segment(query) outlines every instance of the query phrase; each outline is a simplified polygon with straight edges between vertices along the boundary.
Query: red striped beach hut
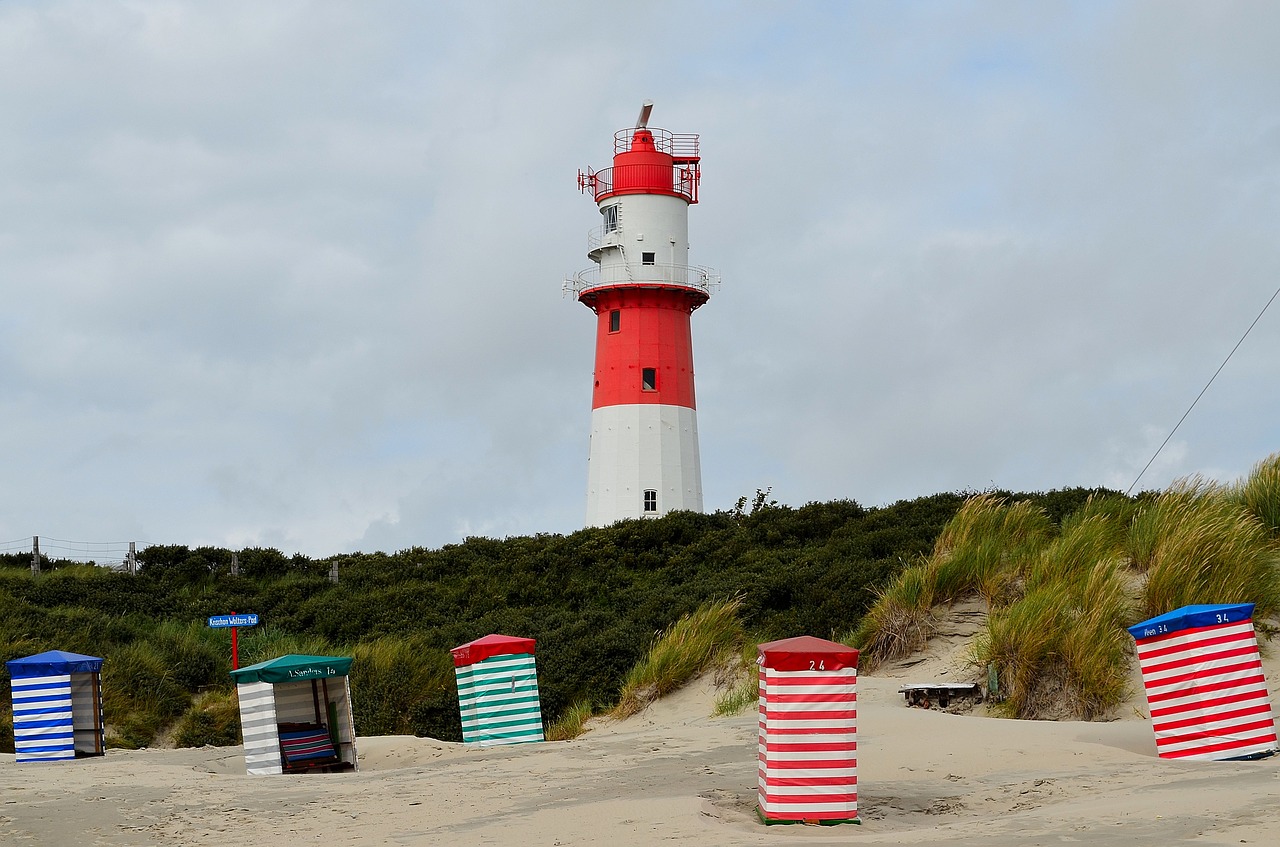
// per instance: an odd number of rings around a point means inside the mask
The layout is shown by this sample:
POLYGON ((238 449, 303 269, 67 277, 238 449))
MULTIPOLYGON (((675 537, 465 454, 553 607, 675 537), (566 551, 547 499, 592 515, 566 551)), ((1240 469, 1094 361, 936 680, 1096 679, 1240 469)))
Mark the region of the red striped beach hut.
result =
POLYGON ((759 732, 758 813, 764 823, 857 823, 856 732, 856 684, 858 651, 847 646, 807 635, 759 645, 759 732))
POLYGON ((1254 604, 1190 605, 1129 627, 1136 642, 1140 668, 1154 730, 1158 757, 1170 759, 1217 760, 1252 758, 1268 755, 1277 750, 1277 735, 1252 619, 1254 604))

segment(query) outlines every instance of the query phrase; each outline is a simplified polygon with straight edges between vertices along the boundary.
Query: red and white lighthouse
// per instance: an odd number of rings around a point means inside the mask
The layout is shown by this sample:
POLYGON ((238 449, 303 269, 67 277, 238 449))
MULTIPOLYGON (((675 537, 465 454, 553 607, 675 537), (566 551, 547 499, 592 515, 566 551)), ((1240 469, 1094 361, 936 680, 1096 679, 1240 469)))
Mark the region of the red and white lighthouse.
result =
POLYGON ((635 126, 615 133, 613 167, 579 174, 579 188, 593 195, 604 223, 590 232, 588 257, 597 265, 574 275, 566 284, 597 316, 586 525, 604 526, 621 519, 662 515, 673 510, 703 510, 690 315, 706 302, 720 278, 712 269, 689 265, 688 208, 697 202, 700 173, 699 141, 697 134, 676 134, 647 126, 652 103, 645 101, 635 126))

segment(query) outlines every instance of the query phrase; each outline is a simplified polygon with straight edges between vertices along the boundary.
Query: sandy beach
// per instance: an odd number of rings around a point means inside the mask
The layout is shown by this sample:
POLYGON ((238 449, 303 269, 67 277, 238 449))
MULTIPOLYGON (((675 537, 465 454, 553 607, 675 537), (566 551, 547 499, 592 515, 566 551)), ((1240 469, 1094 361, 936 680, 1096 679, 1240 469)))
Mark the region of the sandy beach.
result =
POLYGON ((907 708, 897 689, 911 675, 942 673, 946 656, 859 680, 859 826, 760 826, 754 815, 756 772, 756 716, 710 717, 713 693, 705 683, 693 686, 623 723, 599 723, 579 740, 479 750, 413 736, 360 739, 360 773, 246 777, 240 748, 121 751, 68 764, 16 765, 12 755, 0 757, 0 839, 5 845, 290 845, 320 843, 387 845, 489 845, 655 844, 668 841, 735 846, 799 841, 977 845, 1273 843, 1280 826, 1280 757, 1251 762, 1183 763, 1157 760, 1150 725, 1138 716, 1106 723, 1026 722, 907 708))
MULTIPOLYGON (((12 755, 0 756, 0 837, 2 845, 236 845, 254 847, 324 843, 379 845, 641 845, 692 841, 707 847, 804 842, 1029 847, 1036 845, 1274 844, 1280 829, 1280 756, 1255 761, 1199 762, 1159 760, 1136 662, 1130 684, 1132 695, 1111 722, 1019 721, 991 717, 984 704, 959 714, 907 707, 899 690, 906 682, 974 680, 968 650, 985 617, 977 603, 953 606, 925 651, 858 680, 858 769, 860 826, 761 825, 756 817, 757 713, 712 717, 716 690, 705 678, 625 721, 596 720, 579 740, 484 749, 408 736, 359 739, 359 773, 247 777, 241 747, 122 751, 69 763, 16 765, 12 755)), ((1264 644, 1264 667, 1276 713, 1280 662, 1264 644)))

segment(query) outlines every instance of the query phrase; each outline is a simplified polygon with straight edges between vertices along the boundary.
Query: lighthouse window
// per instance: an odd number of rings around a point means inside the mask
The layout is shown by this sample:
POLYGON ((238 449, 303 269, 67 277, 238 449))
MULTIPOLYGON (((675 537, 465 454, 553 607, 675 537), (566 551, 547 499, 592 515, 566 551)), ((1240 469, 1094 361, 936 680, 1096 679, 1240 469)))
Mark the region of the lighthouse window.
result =
POLYGON ((642 252, 642 265, 654 265, 656 254, 653 252, 642 252))
POLYGON ((645 513, 657 512, 657 491, 652 489, 646 489, 643 494, 643 509, 645 513))
POLYGON ((614 333, 620 331, 620 310, 611 310, 609 317, 609 332, 614 333))
POLYGON ((642 368, 642 390, 647 391, 656 391, 656 368, 642 368))
POLYGON ((618 230, 618 207, 616 204, 601 208, 601 213, 604 218, 603 232, 607 233, 618 230))

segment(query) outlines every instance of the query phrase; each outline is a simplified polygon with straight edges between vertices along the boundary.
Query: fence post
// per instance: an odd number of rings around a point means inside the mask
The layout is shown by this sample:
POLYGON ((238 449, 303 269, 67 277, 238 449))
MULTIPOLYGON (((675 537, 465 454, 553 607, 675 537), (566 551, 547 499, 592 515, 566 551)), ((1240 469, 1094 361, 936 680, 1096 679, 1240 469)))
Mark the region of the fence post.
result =
POLYGON ((39 545, 38 536, 33 536, 33 551, 31 569, 33 576, 38 576, 41 572, 39 545))

